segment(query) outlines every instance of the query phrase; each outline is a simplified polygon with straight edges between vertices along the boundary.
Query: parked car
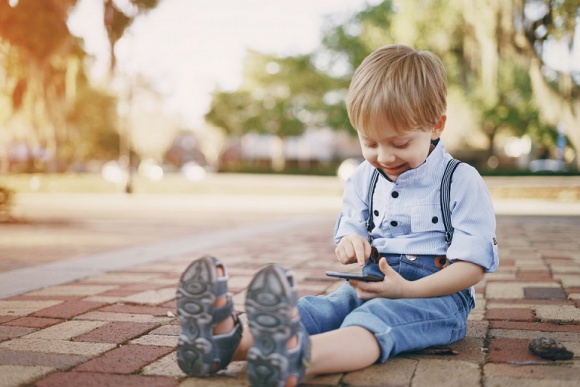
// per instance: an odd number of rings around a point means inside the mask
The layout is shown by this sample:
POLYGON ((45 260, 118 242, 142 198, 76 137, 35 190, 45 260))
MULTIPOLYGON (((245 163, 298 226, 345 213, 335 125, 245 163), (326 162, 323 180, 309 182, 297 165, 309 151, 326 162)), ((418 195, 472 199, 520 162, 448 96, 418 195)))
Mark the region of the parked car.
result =
POLYGON ((550 159, 538 159, 530 162, 528 166, 530 171, 535 173, 538 172, 559 172, 566 171, 565 164, 562 160, 550 159))

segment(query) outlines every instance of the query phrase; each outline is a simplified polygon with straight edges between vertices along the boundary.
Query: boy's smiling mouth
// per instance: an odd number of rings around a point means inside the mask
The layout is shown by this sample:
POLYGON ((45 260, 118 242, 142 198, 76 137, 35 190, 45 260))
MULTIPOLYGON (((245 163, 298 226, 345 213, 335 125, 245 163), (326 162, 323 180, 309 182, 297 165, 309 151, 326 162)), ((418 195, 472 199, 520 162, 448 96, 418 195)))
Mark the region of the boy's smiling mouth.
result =
POLYGON ((381 169, 386 173, 390 175, 396 175, 400 173, 405 169, 406 163, 404 163, 399 165, 391 167, 383 166, 381 166, 381 169))

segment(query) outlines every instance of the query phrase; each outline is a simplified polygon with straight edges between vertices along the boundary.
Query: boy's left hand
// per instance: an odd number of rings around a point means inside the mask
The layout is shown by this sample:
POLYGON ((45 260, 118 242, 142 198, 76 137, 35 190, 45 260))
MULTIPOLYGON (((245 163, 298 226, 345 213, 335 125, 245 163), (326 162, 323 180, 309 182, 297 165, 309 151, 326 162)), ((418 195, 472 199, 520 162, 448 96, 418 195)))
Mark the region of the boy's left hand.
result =
POLYGON ((354 288, 359 299, 364 300, 368 300, 379 297, 395 299, 405 297, 405 288, 409 285, 409 281, 405 279, 391 267, 388 264, 385 258, 381 258, 379 262, 379 267, 385 276, 382 282, 368 282, 352 280, 349 280, 350 285, 354 288))

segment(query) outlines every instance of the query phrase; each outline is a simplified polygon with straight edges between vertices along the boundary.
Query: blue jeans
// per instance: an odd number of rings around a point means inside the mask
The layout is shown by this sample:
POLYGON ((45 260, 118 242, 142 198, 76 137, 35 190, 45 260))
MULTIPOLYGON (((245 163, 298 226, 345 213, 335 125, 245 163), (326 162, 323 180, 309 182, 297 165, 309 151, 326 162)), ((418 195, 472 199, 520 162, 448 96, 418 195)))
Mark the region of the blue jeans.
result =
MULTIPOLYGON (((374 334, 381 349, 381 355, 377 362, 384 363, 388 358, 403 352, 420 350, 435 345, 446 345, 463 338, 466 332, 467 316, 475 304, 468 289, 447 296, 416 299, 394 299, 378 298, 366 301, 360 300, 351 286, 346 282, 341 288, 326 296, 305 296, 298 301, 298 308, 304 328, 312 335, 350 326, 357 326, 365 328, 374 334)), ((439 271, 445 265, 450 263, 443 258, 430 255, 413 256, 407 255, 383 255, 391 267, 406 279, 413 281, 439 271)), ((377 264, 367 262, 363 272, 380 272, 377 264)))

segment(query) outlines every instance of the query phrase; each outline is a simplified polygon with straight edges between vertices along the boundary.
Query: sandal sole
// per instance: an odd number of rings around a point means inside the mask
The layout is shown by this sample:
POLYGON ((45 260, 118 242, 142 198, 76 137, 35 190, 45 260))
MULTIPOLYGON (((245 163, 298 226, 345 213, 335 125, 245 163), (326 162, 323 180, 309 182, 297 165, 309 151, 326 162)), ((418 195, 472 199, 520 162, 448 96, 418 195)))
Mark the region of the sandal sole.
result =
POLYGON ((292 312, 296 308, 297 298, 292 282, 292 278, 282 267, 271 265, 261 270, 254 278, 248 288, 246 303, 246 310, 250 324, 250 330, 253 336, 253 345, 248 354, 248 375, 252 386, 285 386, 288 375, 288 341, 292 336, 291 328, 293 321, 292 312))
POLYGON ((205 358, 211 351, 213 346, 212 337, 212 313, 216 299, 212 291, 213 284, 217 281, 217 275, 215 271, 215 260, 210 257, 202 257, 191 264, 184 272, 179 283, 177 293, 177 310, 182 332, 179 338, 177 348, 177 358, 179 366, 187 375, 199 377, 208 375, 211 371, 213 361, 209 362, 205 358))

